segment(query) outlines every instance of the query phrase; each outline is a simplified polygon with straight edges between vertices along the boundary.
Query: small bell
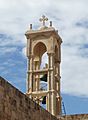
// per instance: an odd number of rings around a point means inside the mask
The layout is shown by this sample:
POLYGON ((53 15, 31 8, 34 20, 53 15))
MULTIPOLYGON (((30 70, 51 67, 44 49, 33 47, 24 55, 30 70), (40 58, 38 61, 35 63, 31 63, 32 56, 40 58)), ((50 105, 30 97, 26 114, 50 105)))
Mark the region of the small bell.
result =
POLYGON ((39 79, 42 81, 47 82, 47 74, 46 74, 41 78, 39 79))
POLYGON ((42 102, 42 104, 46 104, 46 96, 44 96, 42 102))

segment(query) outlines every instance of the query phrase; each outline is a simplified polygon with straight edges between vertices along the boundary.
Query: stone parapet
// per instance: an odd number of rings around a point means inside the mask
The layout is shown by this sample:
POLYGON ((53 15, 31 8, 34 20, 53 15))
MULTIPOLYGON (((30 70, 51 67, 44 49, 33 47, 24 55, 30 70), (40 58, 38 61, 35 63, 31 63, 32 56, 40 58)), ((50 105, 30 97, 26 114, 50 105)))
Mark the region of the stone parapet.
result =
POLYGON ((56 118, 59 120, 88 120, 88 114, 72 114, 74 115, 70 115, 62 116, 61 117, 59 116, 56 118))
POLYGON ((57 120, 56 117, 52 116, 49 112, 45 110, 40 106, 33 101, 20 91, 9 83, 4 79, 1 76, 0 79, 0 120, 57 120))

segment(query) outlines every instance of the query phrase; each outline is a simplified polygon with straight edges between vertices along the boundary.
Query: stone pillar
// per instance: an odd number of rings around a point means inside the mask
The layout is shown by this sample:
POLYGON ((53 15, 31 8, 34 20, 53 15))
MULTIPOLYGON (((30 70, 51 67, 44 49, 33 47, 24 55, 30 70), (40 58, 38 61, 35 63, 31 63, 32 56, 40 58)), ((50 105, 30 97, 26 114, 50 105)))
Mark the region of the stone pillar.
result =
MULTIPOLYGON (((35 84, 34 82, 35 86, 35 90, 36 92, 39 91, 40 83, 40 76, 41 75, 37 74, 35 76, 35 84)), ((40 68, 40 61, 38 60, 36 61, 35 62, 35 70, 39 70, 40 68)), ((36 96, 36 103, 40 104, 39 97, 36 96)))
POLYGON ((56 105, 57 103, 56 109, 56 113, 57 115, 61 115, 61 102, 60 89, 60 63, 58 63, 60 62, 56 63, 56 76, 57 74, 56 79, 56 92, 57 90, 56 99, 56 105))
POLYGON ((28 75, 27 80, 28 78, 27 82, 28 80, 28 92, 32 92, 33 90, 33 55, 30 55, 30 59, 28 59, 28 75))
POLYGON ((26 89, 28 93, 29 91, 29 83, 30 85, 29 80, 29 70, 30 66, 29 62, 30 60, 28 56, 27 65, 27 76, 26 85, 26 89))
MULTIPOLYGON (((36 75, 35 82, 36 91, 39 91, 39 83, 40 85, 39 80, 39 75, 36 75)), ((40 66, 39 61, 36 61, 36 62, 35 66, 36 64, 35 69, 38 70, 39 70, 40 66)))
POLYGON ((56 85, 57 97, 60 92, 60 76, 59 65, 60 67, 59 63, 56 63, 55 68, 56 66, 56 74, 55 72, 56 76, 56 85))
POLYGON ((51 65, 50 64, 50 53, 46 53, 48 54, 48 69, 47 82, 48 83, 47 88, 48 92, 47 99, 46 103, 47 101, 47 106, 46 106, 48 111, 51 113, 51 90, 50 92, 51 88, 51 82, 50 69, 51 65))
POLYGON ((51 97, 51 110, 53 111, 51 111, 53 115, 56 115, 56 95, 55 86, 55 82, 54 71, 55 73, 54 66, 55 68, 54 63, 54 53, 51 53, 50 56, 50 65, 51 73, 50 71, 51 81, 51 92, 52 90, 51 97))
POLYGON ((49 58, 49 64, 48 62, 49 66, 48 79, 48 88, 49 92, 48 97, 48 103, 49 101, 48 106, 48 108, 53 115, 56 115, 56 99, 55 86, 54 72, 54 53, 48 53, 48 58, 49 56, 48 60, 49 58))

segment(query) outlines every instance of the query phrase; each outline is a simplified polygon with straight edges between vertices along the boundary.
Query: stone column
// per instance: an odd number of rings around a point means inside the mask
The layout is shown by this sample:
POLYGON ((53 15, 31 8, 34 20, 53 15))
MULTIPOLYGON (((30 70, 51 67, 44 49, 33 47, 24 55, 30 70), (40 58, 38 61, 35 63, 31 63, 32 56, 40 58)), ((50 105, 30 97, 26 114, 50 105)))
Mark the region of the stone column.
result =
POLYGON ((28 75, 27 80, 28 78, 27 82, 28 80, 28 92, 32 92, 33 90, 33 55, 30 55, 30 59, 28 59, 28 75))
POLYGON ((51 113, 51 90, 50 92, 51 88, 51 84, 50 73, 50 53, 46 53, 48 54, 48 69, 47 82, 48 83, 47 86, 48 93, 47 97, 47 101, 45 102, 47 102, 47 106, 46 106, 48 111, 51 113))
MULTIPOLYGON (((35 90, 36 92, 39 91, 40 83, 40 76, 41 75, 37 74, 35 76, 35 90)), ((35 61, 35 70, 39 70, 40 68, 40 61, 35 61)), ((36 103, 40 104, 39 98, 40 97, 36 96, 36 103)))
POLYGON ((55 73, 55 69, 54 66, 55 68, 54 59, 54 53, 51 53, 50 56, 50 65, 51 73, 50 71, 51 81, 51 92, 52 90, 51 99, 51 105, 52 103, 51 107, 52 113, 54 115, 56 115, 56 93, 55 88, 56 90, 55 85, 55 75, 54 77, 55 73))
POLYGON ((48 53, 48 58, 49 56, 48 60, 49 58, 49 66, 48 79, 48 89, 49 93, 48 96, 48 100, 49 104, 48 102, 48 108, 50 111, 48 112, 50 112, 54 115, 56 115, 56 99, 55 86, 55 81, 54 77, 55 79, 54 74, 54 53, 48 53))
POLYGON ((60 92, 60 72, 59 68, 60 70, 59 66, 60 67, 59 63, 56 63, 56 67, 55 65, 56 69, 56 74, 55 72, 56 76, 56 82, 57 80, 56 85, 56 89, 58 95, 60 92))
MULTIPOLYGON (((35 78, 36 86, 36 91, 39 91, 39 75, 36 75, 36 80, 35 78)), ((36 61, 36 67, 35 65, 36 70, 39 70, 40 66, 39 61, 36 61)))
POLYGON ((30 60, 28 56, 27 65, 27 76, 26 85, 26 89, 28 93, 29 91, 29 72, 30 64, 30 60))
POLYGON ((56 70, 57 78, 56 82, 57 80, 56 85, 56 92, 57 90, 56 101, 57 101, 56 112, 57 115, 61 115, 61 102, 60 89, 60 64, 59 61, 56 65, 56 70))

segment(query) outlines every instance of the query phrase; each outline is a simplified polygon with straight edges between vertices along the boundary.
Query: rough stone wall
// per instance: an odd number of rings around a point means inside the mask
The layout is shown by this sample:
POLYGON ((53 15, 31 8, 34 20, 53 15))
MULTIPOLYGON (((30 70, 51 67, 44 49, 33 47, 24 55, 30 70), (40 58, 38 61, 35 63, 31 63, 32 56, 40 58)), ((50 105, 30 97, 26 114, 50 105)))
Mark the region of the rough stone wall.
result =
POLYGON ((0 120, 57 120, 56 117, 53 116, 37 104, 31 100, 25 95, 17 89, 14 87, 1 77, 0 78, 0 120))
POLYGON ((88 120, 88 114, 76 114, 74 115, 69 115, 61 117, 61 119, 59 120, 88 120))

